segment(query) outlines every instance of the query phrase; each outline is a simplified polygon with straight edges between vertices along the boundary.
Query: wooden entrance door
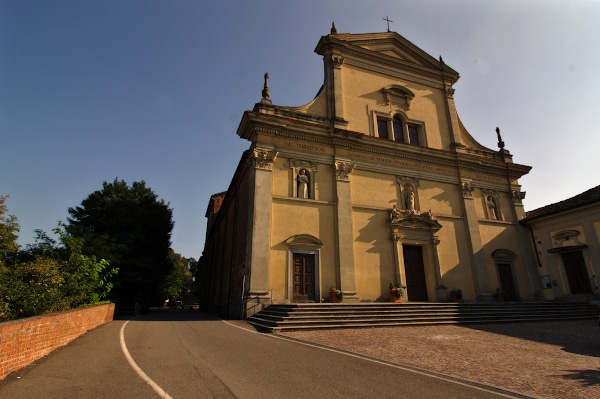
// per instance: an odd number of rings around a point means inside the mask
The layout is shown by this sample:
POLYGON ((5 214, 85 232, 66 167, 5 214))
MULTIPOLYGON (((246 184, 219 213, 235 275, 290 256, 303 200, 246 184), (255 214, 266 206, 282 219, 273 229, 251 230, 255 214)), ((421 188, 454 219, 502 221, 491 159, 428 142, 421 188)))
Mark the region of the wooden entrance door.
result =
POLYGON ((315 254, 309 254, 293 253, 293 302, 302 302, 315 301, 315 254))
POLYGON ((503 263, 498 263, 497 266, 500 283, 502 289, 507 300, 516 300, 517 298, 516 288, 511 264, 503 263))
POLYGON ((413 301, 428 301, 427 291, 423 261, 422 246, 417 246, 403 245, 404 267, 405 268, 406 284, 408 296, 408 300, 413 301))
POLYGON ((570 289, 572 294, 579 294, 592 292, 590 282, 582 252, 580 251, 575 251, 573 252, 567 252, 561 254, 570 289))

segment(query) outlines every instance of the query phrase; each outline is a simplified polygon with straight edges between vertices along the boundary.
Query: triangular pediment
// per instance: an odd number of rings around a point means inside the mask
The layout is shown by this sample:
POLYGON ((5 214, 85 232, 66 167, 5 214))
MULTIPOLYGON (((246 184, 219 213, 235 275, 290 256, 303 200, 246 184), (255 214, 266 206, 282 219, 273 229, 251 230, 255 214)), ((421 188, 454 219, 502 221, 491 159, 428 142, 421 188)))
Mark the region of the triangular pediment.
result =
POLYGON ((439 61, 428 55, 420 51, 419 52, 415 51, 409 47, 402 41, 395 38, 390 38, 380 41, 357 41, 352 43, 355 45, 368 50, 393 57, 401 60, 422 66, 439 69, 439 61))
POLYGON ((443 68, 447 77, 456 80, 458 79, 458 73, 444 63, 430 55, 396 32, 385 32, 381 33, 357 34, 333 34, 322 37, 315 51, 321 55, 325 43, 342 45, 341 49, 343 53, 353 52, 357 57, 361 55, 355 51, 364 52, 363 57, 372 57, 378 55, 391 61, 394 60, 400 63, 426 69, 439 71, 443 68))

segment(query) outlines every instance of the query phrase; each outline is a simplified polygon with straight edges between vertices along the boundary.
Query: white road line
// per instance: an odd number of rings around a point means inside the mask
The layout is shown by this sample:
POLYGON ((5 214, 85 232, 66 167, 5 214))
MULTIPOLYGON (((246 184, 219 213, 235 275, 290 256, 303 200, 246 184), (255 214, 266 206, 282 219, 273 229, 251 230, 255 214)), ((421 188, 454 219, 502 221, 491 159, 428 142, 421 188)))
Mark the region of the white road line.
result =
POLYGON ((174 399, 148 376, 137 364, 132 357, 127 348, 125 341, 124 334, 124 330, 130 319, 123 324, 120 330, 120 343, 122 351, 127 360, 129 364, 133 369, 146 383, 150 385, 153 390, 162 398, 167 399, 174 399))

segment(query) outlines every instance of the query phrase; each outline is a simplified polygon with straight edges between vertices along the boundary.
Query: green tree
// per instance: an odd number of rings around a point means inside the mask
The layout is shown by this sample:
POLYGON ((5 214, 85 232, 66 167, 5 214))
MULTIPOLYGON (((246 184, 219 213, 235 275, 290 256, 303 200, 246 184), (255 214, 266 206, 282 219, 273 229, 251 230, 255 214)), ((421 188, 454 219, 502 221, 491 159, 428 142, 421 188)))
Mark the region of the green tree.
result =
POLYGON ((15 215, 8 215, 8 208, 6 204, 7 196, 0 196, 0 267, 1 269, 7 259, 16 253, 19 248, 17 241, 19 229, 18 220, 15 215))
POLYGON ((36 230, 36 243, 28 246, 22 251, 16 243, 16 239, 19 229, 15 216, 5 216, 8 211, 4 201, 6 197, 2 197, 0 207, 0 222, 2 257, 0 261, 0 321, 32 316, 55 311, 65 310, 83 305, 96 304, 105 299, 110 291, 112 286, 109 280, 119 269, 109 268, 109 262, 103 259, 97 260, 96 256, 87 256, 82 253, 83 240, 68 234, 62 225, 53 231, 59 236, 59 243, 40 230, 36 230))
POLYGON ((70 307, 76 307, 89 304, 96 304, 106 299, 111 291, 113 286, 111 278, 117 275, 119 270, 115 267, 110 267, 109 261, 105 259, 97 260, 96 256, 89 256, 83 255, 82 251, 84 240, 78 237, 73 237, 60 228, 54 230, 60 237, 62 247, 55 251, 63 258, 62 269, 65 280, 63 291, 69 302, 70 307))
POLYGON ((101 190, 93 192, 77 208, 68 208, 69 216, 66 229, 69 234, 84 240, 82 253, 89 256, 93 255, 108 260, 112 267, 119 268, 119 274, 111 281, 115 284, 110 296, 117 302, 139 302, 143 308, 162 301, 160 289, 163 280, 171 270, 170 264, 167 258, 170 245, 170 239, 173 226, 171 209, 163 200, 159 200, 156 194, 142 182, 134 182, 130 187, 125 181, 116 179, 112 183, 104 182, 101 190))
POLYGON ((4 311, 0 317, 6 320, 32 316, 55 311, 70 309, 70 303, 63 290, 65 279, 60 267, 60 263, 53 259, 39 257, 32 261, 16 263, 0 274, 0 302, 4 311))
POLYGON ((190 269, 189 270, 190 263, 194 261, 193 259, 188 259, 170 249, 169 250, 168 260, 170 264, 170 270, 161 285, 161 296, 165 299, 169 299, 173 303, 176 301, 182 300, 185 293, 190 289, 192 277, 190 269))

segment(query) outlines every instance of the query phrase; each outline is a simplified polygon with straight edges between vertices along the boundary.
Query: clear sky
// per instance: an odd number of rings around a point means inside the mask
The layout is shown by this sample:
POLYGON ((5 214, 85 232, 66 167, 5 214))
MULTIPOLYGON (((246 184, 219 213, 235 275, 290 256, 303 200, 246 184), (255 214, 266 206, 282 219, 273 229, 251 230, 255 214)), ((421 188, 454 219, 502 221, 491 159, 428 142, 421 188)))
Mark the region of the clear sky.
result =
POLYGON ((370 0, 237 1, 163 0, 1 0, 0 5, 0 195, 10 195, 7 205, 21 225, 20 244, 32 243, 34 229, 51 230, 68 217, 67 208, 79 205, 86 196, 117 177, 131 183, 142 180, 173 209, 175 225, 172 238, 174 251, 196 259, 202 254, 206 220, 204 216, 210 195, 226 190, 243 151, 250 145, 235 134, 242 114, 260 100, 264 73, 269 71, 271 98, 276 105, 302 105, 314 98, 323 81, 322 59, 313 51, 320 37, 329 33, 333 20, 340 33, 365 33, 386 31, 385 16, 392 20, 391 28, 436 58, 442 55, 446 63, 461 74, 454 93, 459 115, 468 130, 481 144, 496 150, 495 127, 500 126, 502 137, 515 162, 533 166, 531 173, 521 180, 526 211, 562 200, 600 184, 598 173, 600 142, 600 1, 370 0))

